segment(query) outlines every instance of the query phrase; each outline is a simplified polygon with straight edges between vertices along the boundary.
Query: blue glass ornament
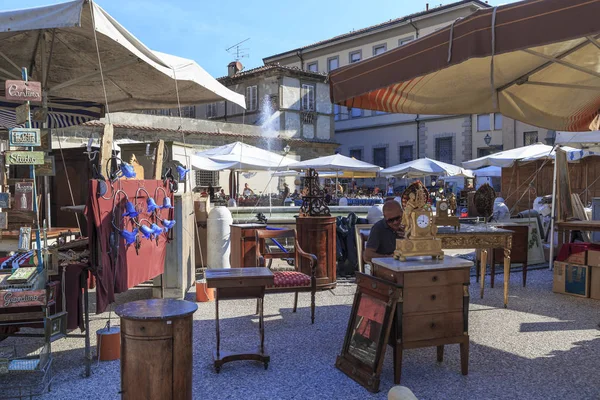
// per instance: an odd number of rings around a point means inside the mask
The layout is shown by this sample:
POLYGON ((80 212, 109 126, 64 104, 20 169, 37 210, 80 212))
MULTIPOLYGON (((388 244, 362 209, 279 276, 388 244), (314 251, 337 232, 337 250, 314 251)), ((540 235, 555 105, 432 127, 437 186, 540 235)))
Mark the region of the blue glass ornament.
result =
POLYGON ((177 166, 177 170, 181 181, 182 180, 185 179, 186 174, 191 170, 189 169, 185 169, 185 168, 181 166, 177 166))
POLYGON ((135 178, 136 176, 136 174, 133 166, 130 164, 123 162, 122 161, 120 168, 121 171, 124 176, 128 178, 135 178))
POLYGON ((153 233, 153 231, 151 227, 144 225, 142 225, 140 229, 145 239, 151 239, 151 237, 153 233))
POLYGON ((149 213, 153 213, 155 209, 159 209, 161 208, 157 205, 152 197, 148 197, 147 202, 147 212, 149 213))
POLYGON ((173 227, 177 221, 173 220, 164 219, 162 222, 164 227, 165 227, 165 231, 167 231, 173 227))
POLYGON ((152 229, 152 233, 157 236, 163 233, 164 232, 163 228, 159 227, 157 224, 153 223, 150 228, 152 229))
POLYGON ((130 245, 136 241, 137 234, 139 230, 137 229, 139 228, 135 228, 131 231, 124 230, 120 231, 121 236, 125 239, 126 243, 126 245, 130 245))
POLYGON ((163 200, 163 205, 159 208, 164 209, 170 209, 174 208, 171 203, 170 197, 165 197, 163 200))
POLYGON ((126 212, 122 215, 128 217, 133 218, 137 217, 139 214, 136 210, 134 204, 129 201, 125 204, 126 212))

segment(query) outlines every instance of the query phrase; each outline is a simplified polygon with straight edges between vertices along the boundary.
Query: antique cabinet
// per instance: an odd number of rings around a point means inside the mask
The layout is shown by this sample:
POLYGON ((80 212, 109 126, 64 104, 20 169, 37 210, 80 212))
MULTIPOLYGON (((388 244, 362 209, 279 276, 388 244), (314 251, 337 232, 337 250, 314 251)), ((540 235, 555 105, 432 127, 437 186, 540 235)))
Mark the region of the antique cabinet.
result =
POLYGON ((403 349, 437 346, 437 361, 443 361, 444 344, 460 344, 461 370, 465 376, 468 372, 469 343, 468 324, 470 269, 473 263, 463 259, 447 256, 441 260, 436 260, 429 257, 413 257, 404 262, 390 258, 373 258, 373 275, 380 278, 391 281, 402 287, 402 295, 397 306, 395 319, 390 336, 389 344, 394 347, 394 382, 400 384, 403 349))
MULTIPOLYGON (((315 254, 318 260, 317 269, 317 289, 328 289, 335 288, 337 280, 336 273, 336 221, 335 217, 327 216, 308 216, 306 217, 296 217, 296 224, 297 236, 300 247, 307 253, 315 254)), ((308 260, 302 260, 301 271, 307 274, 310 274, 309 264, 308 260)))

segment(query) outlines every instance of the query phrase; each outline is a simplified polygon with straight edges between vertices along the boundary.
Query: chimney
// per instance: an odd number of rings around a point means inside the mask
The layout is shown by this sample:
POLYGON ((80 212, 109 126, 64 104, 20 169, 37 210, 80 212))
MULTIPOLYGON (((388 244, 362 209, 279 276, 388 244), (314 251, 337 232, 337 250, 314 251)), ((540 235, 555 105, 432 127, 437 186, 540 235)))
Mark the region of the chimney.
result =
POLYGON ((426 3, 426 11, 430 10, 429 9, 429 5, 430 4, 426 3))
POLYGON ((239 61, 235 61, 228 64, 228 77, 232 77, 243 69, 243 66, 239 61))

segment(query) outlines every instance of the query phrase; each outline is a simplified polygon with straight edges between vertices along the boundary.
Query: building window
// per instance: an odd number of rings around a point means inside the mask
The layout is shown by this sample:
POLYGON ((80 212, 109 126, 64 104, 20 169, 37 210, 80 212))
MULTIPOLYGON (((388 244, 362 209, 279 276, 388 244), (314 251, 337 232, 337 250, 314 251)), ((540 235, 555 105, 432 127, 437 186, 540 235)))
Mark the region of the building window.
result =
POLYGON ((329 58, 327 62, 328 62, 328 72, 330 72, 338 68, 339 66, 339 57, 337 56, 335 57, 329 58))
POLYGON ((247 108, 246 111, 256 111, 257 109, 257 101, 258 97, 257 94, 257 87, 255 84, 254 86, 250 86, 246 88, 246 93, 245 97, 246 105, 247 108))
POLYGON ((358 62, 361 60, 361 51, 359 50, 360 51, 355 51, 350 53, 349 58, 349 63, 353 63, 358 62))
POLYGON ((315 89, 314 85, 308 85, 304 83, 302 86, 302 111, 315 111, 315 89))
POLYGON ((349 156, 357 160, 363 160, 362 149, 351 149, 349 152, 349 156))
POLYGON ((477 158, 487 156, 491 154, 492 154, 492 150, 489 148, 478 148, 477 151, 477 158))
POLYGON ((477 116, 477 131, 489 131, 491 130, 490 121, 490 114, 480 114, 478 115, 477 116))
POLYGON ((219 186, 219 171, 213 171, 195 170, 196 182, 196 187, 206 187, 210 185, 214 187, 219 186))
POLYGON ((373 56, 375 56, 384 53, 386 50, 386 44, 380 44, 382 45, 377 45, 373 47, 373 56))
POLYGON ((526 146, 537 143, 538 141, 538 132, 536 131, 532 131, 530 132, 524 132, 524 141, 523 145, 526 146))
POLYGON ((377 165, 383 168, 387 168, 387 149, 386 147, 382 147, 380 148, 374 148, 373 151, 373 164, 377 165))
POLYGON ((502 130, 502 121, 503 121, 501 113, 495 113, 494 116, 494 130, 502 130))
POLYGON ((452 164, 453 162, 453 137, 448 137, 444 138, 435 138, 435 156, 436 160, 447 163, 452 164))
POLYGON ((206 117, 208 118, 212 118, 217 117, 217 103, 211 103, 206 105, 206 117))
POLYGON ((362 109, 356 108, 351 108, 350 111, 350 117, 353 118, 358 118, 362 116, 362 109))
POLYGON ((318 62, 312 62, 307 64, 307 70, 313 72, 318 72, 318 62))
POLYGON ((196 113, 195 112, 195 106, 185 106, 181 107, 181 117, 184 118, 195 118, 196 113))
POLYGON ((334 120, 337 121, 341 119, 341 106, 334 104, 333 108, 334 120))
POLYGON ((414 38, 414 36, 412 36, 408 37, 399 39, 398 46, 400 47, 413 40, 414 38))
POLYGON ((401 164, 407 162, 412 161, 413 159, 413 147, 414 146, 410 145, 399 146, 399 160, 401 164))

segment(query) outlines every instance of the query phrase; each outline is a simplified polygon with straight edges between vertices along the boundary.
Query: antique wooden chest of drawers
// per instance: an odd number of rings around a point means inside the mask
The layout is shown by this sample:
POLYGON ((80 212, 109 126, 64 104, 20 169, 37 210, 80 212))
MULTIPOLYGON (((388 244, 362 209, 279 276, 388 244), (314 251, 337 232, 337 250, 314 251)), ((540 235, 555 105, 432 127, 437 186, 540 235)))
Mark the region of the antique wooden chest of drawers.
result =
POLYGON ((437 361, 443 361, 443 350, 445 344, 460 344, 461 368, 463 374, 468 374, 468 362, 469 346, 468 323, 470 269, 473 263, 463 259, 447 256, 442 260, 437 260, 430 257, 415 257, 403 262, 392 258, 373 258, 373 275, 394 282, 402 287, 402 295, 397 306, 395 320, 388 343, 394 347, 394 379, 396 384, 400 384, 403 349, 437 346, 437 361))

